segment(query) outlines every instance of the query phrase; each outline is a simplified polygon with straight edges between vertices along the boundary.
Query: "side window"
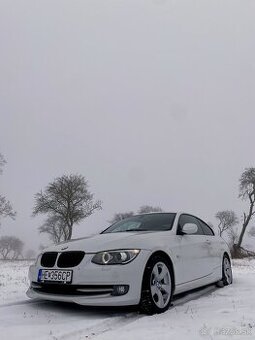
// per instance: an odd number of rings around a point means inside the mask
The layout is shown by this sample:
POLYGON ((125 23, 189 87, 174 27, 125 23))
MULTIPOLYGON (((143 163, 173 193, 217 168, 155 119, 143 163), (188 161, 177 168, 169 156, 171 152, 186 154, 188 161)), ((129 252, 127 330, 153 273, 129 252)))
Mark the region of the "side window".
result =
POLYGON ((212 230, 206 223, 201 220, 199 221, 202 227, 204 234, 207 235, 214 236, 214 232, 212 230))
POLYGON ((190 215, 186 215, 184 214, 180 216, 178 224, 178 233, 184 225, 184 224, 189 223, 193 223, 197 225, 198 229, 197 233, 192 235, 204 235, 204 233, 199 221, 194 217, 190 215))

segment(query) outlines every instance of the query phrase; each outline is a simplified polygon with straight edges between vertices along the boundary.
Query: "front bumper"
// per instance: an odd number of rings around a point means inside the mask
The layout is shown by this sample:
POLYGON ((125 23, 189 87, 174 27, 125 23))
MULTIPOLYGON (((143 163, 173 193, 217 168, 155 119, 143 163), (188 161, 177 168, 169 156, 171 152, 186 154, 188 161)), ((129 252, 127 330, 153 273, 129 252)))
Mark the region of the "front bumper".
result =
MULTIPOLYGON (((71 302, 83 305, 92 306, 114 306, 137 305, 140 301, 142 281, 145 265, 151 253, 150 251, 145 250, 141 250, 138 256, 130 263, 123 265, 98 265, 91 262, 91 260, 94 254, 86 254, 81 263, 76 267, 67 269, 73 269, 73 278, 71 286, 89 286, 93 288, 91 293, 87 295, 83 294, 63 294, 58 292, 57 294, 40 291, 34 288, 33 283, 37 282, 38 271, 42 268, 39 264, 32 265, 29 270, 29 277, 31 284, 27 292, 27 296, 31 298, 37 298, 55 301, 71 302), (117 285, 128 285, 129 289, 126 294, 118 296, 113 296, 110 290, 104 293, 100 292, 100 294, 95 291, 95 288, 101 286, 115 286, 117 285)), ((50 269, 58 269, 56 266, 50 269)))

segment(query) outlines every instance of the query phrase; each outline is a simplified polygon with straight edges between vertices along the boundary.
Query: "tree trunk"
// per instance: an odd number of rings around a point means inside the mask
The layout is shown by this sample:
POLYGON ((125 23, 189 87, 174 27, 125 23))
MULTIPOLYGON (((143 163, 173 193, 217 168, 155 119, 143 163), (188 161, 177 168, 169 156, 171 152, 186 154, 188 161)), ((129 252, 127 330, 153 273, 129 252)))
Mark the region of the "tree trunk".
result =
POLYGON ((237 244, 237 248, 238 246, 240 249, 243 239, 248 223, 244 223, 242 227, 242 228, 239 239, 237 244))
POLYGON ((72 225, 68 225, 68 233, 67 240, 70 240, 72 237, 72 228, 73 226, 72 225))
POLYGON ((238 247, 240 248, 242 243, 245 232, 248 225, 253 215, 254 202, 251 201, 251 203, 248 215, 246 216, 245 212, 244 215, 244 220, 242 228, 239 239, 237 244, 237 248, 238 247))

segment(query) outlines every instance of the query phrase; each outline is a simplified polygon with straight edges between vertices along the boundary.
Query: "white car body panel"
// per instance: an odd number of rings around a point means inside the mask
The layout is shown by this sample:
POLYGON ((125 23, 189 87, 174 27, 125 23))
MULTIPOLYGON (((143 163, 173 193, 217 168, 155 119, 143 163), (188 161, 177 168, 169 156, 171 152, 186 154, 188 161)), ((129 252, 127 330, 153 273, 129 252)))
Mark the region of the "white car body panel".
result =
MULTIPOLYGON (((101 306, 108 306, 135 305, 139 304, 144 270, 147 262, 153 253, 160 251, 166 253, 171 260, 173 266, 175 285, 174 295, 176 294, 218 281, 222 278, 222 262, 223 254, 226 253, 231 257, 227 244, 219 236, 193 235, 177 235, 177 227, 179 216, 183 213, 177 213, 172 229, 167 231, 149 232, 121 232, 101 234, 67 242, 53 246, 45 250, 48 252, 54 251, 60 253, 67 251, 81 250, 85 252, 85 256, 78 266, 71 268, 73 271, 73 278, 72 285, 129 285, 129 290, 127 294, 119 296, 112 296, 110 293, 102 295, 67 295, 43 293, 35 290, 32 286, 28 289, 27 294, 30 298, 41 298, 49 300, 72 302, 84 305, 101 306), (124 265, 99 265, 91 262, 92 257, 98 252, 119 249, 141 249, 139 255, 131 262, 124 265)), ((31 282, 37 282, 38 271, 41 267, 39 258, 37 262, 29 268, 29 279, 31 282)), ((52 269, 57 269, 56 264, 52 269)))

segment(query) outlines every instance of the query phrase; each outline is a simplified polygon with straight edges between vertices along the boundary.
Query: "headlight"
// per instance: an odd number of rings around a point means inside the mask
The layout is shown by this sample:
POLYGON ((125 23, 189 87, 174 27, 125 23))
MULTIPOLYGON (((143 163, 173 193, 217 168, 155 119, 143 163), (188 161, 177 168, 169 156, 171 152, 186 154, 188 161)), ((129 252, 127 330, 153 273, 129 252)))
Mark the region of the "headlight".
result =
POLYGON ((137 250, 117 250, 100 252, 95 255, 92 259, 92 262, 97 264, 104 265, 122 264, 126 264, 130 262, 135 259, 135 257, 139 254, 140 250, 135 249, 137 250))

